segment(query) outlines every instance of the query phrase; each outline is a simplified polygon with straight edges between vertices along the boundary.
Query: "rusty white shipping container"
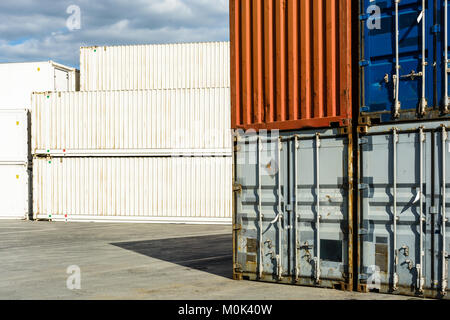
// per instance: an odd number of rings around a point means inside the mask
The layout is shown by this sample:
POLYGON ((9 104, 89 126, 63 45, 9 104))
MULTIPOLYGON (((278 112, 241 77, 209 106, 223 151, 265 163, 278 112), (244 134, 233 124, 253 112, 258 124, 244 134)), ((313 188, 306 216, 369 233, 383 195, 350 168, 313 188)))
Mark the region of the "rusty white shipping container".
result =
POLYGON ((78 221, 152 222, 159 223, 192 223, 231 224, 232 186, 231 170, 232 164, 232 157, 174 157, 92 158, 36 158, 32 161, 34 166, 33 183, 33 214, 35 219, 44 219, 78 221))
POLYGON ((3 109, 29 109, 31 106, 31 93, 37 91, 74 91, 79 90, 79 70, 50 61, 42 62, 12 63, 0 63, 0 108, 3 109))
POLYGON ((215 88, 213 89, 179 89, 161 90, 45 93, 33 94, 33 109, 32 150, 35 155, 57 155, 84 156, 95 155, 110 156, 120 154, 128 156, 153 155, 165 156, 172 155, 231 155, 230 104, 230 93, 228 88, 215 88))
POLYGON ((190 88, 228 88, 230 84, 230 42, 210 42, 208 43, 186 43, 155 45, 139 45, 92 47, 82 47, 80 51, 81 91, 108 90, 136 90, 190 88))

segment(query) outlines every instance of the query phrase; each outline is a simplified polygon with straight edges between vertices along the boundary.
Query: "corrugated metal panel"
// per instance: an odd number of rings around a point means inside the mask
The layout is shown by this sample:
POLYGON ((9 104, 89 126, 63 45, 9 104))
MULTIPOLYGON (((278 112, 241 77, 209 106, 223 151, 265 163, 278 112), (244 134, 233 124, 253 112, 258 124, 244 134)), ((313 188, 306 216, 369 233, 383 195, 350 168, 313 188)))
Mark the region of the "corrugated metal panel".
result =
POLYGON ((9 163, 19 163, 26 164, 28 161, 29 148, 28 139, 28 111, 23 109, 21 110, 17 109, 5 110, 0 110, 0 164, 9 163))
POLYGON ((317 131, 284 132, 281 137, 258 135, 239 136, 236 143, 234 159, 235 168, 234 177, 235 200, 234 215, 234 277, 240 279, 244 277, 254 280, 345 289, 352 290, 353 243, 352 230, 352 139, 351 135, 338 129, 325 129, 317 131))
POLYGON ((57 158, 50 159, 40 158, 34 159, 33 187, 34 191, 34 217, 39 218, 65 219, 66 214, 68 220, 80 220, 99 221, 103 220, 145 222, 231 223, 231 175, 232 157, 168 157, 164 158, 57 158))
POLYGON ((240 128, 296 130, 306 127, 328 127, 332 124, 347 125, 352 115, 352 109, 351 0, 343 0, 287 1, 283 0, 269 1, 250 1, 230 0, 232 116, 232 128, 240 128))
POLYGON ((230 49, 229 42, 212 42, 210 43, 187 43, 155 45, 110 46, 100 47, 82 47, 80 55, 81 83, 81 90, 85 91, 102 90, 139 90, 191 88, 226 88, 230 86, 229 82, 230 74, 229 68, 230 62, 230 49))
POLYGON ((31 105, 31 96, 32 92, 54 91, 58 89, 63 89, 66 91, 74 91, 79 89, 79 71, 75 69, 58 64, 51 61, 43 62, 19 63, 4 63, 0 64, 0 109, 30 109, 31 105), (57 84, 55 75, 63 73, 67 75, 65 79, 66 83, 63 87, 61 80, 57 84))
POLYGON ((448 22, 446 30, 445 5, 448 1, 438 0, 415 0, 389 1, 382 3, 369 0, 360 0, 361 19, 360 32, 360 107, 362 116, 360 120, 361 124, 373 122, 375 124, 393 121, 408 121, 447 117, 449 108, 446 104, 448 93, 448 65, 445 61, 446 52, 444 43, 448 37, 448 22))
POLYGON ((448 264, 448 254, 450 250, 450 227, 446 211, 450 198, 448 191, 450 176, 450 152, 448 136, 450 122, 424 122, 409 124, 399 124, 394 128, 390 125, 373 127, 359 137, 359 163, 360 207, 358 212, 360 241, 359 246, 359 290, 364 291, 375 290, 379 292, 409 295, 422 295, 426 297, 442 297, 444 293, 449 293, 448 284, 449 275, 448 264))
POLYGON ((26 164, 24 165, 12 164, 10 165, 0 164, 0 219, 27 219, 29 210, 29 175, 26 164))
POLYGON ((201 149, 204 153, 219 154, 227 153, 231 156, 230 104, 229 89, 220 88, 216 89, 190 89, 134 91, 43 93, 33 95, 33 118, 32 151, 37 154, 58 153, 63 154, 80 153, 89 154, 89 152, 99 153, 124 151, 129 154, 135 151, 151 153, 166 149, 170 153, 181 149, 192 152, 185 149, 201 149))

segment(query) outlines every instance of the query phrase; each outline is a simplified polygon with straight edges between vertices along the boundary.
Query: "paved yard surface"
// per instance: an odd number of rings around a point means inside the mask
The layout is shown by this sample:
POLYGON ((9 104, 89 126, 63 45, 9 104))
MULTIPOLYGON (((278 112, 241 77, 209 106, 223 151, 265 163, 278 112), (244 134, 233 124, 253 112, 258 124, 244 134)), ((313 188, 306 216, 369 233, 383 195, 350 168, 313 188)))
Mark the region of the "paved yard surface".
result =
POLYGON ((231 226, 166 225, 140 224, 62 223, 14 221, 0 221, 0 299, 195 299, 248 299, 252 300, 267 299, 362 299, 366 300, 387 299, 412 299, 407 297, 400 297, 378 294, 363 294, 333 290, 231 280, 232 260, 231 226), (67 290, 67 268, 75 264, 81 269, 81 290, 67 290))

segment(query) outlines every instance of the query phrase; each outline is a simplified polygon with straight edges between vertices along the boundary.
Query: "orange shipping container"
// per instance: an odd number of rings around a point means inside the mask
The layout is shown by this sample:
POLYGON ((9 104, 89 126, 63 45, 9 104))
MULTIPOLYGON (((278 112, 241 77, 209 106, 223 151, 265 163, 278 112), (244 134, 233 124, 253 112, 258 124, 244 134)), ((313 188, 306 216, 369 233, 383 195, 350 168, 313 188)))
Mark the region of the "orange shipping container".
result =
POLYGON ((272 129, 289 130, 349 125, 352 115, 352 104, 351 15, 351 0, 230 0, 232 127, 234 129, 272 129))

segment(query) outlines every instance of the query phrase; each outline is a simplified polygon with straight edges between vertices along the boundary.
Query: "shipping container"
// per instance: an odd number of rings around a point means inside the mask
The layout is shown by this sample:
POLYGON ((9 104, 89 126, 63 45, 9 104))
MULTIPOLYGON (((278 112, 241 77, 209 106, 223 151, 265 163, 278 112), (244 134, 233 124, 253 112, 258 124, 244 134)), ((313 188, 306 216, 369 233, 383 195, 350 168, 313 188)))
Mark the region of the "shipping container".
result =
POLYGON ((232 157, 143 157, 125 158, 121 157, 109 158, 48 158, 34 158, 33 163, 33 214, 35 219, 78 221, 149 222, 158 223, 182 223, 231 224, 232 182, 232 157))
POLYGON ((357 163, 359 170, 358 227, 359 240, 358 255, 359 264, 358 287, 360 291, 370 291, 436 298, 448 297, 448 282, 449 276, 448 261, 450 249, 450 232, 447 213, 450 197, 447 191, 450 179, 450 144, 448 137, 450 121, 439 121, 377 126, 362 128, 358 138, 359 148, 357 163))
POLYGON ((352 117, 352 9, 350 0, 281 1, 250 1, 230 0, 231 82, 232 128, 295 130, 299 129, 349 125, 352 117))
POLYGON ((90 47, 82 47, 80 51, 81 91, 112 90, 141 90, 164 89, 213 88, 229 88, 230 70, 230 47, 229 42, 211 42, 207 43, 189 43, 167 44, 90 47))
POLYGON ((229 88, 214 88, 212 89, 179 89, 161 90, 45 93, 33 94, 33 117, 32 152, 37 155, 53 155, 88 156, 93 154, 107 156, 120 154, 129 156, 156 155, 162 156, 173 155, 231 155, 230 105, 229 88))
POLYGON ((398 121, 422 120, 447 117, 448 113, 448 42, 448 15, 447 0, 419 0, 383 1, 360 0, 360 14, 361 18, 360 29, 360 124, 375 124, 398 121))
POLYGON ((69 67, 50 61, 42 62, 10 63, 0 63, 0 109, 31 109, 31 96, 32 92, 53 91, 74 91, 79 90, 79 71, 73 68, 69 67))
POLYGON ((236 135, 233 172, 234 176, 233 219, 233 273, 235 279, 245 279, 301 285, 315 286, 348 290, 353 290, 353 223, 352 208, 353 194, 352 139, 351 128, 342 128, 300 131, 282 132, 278 135, 273 131, 267 134, 261 130, 258 134, 245 134, 241 132, 236 135))
POLYGON ((0 219, 27 219, 29 211, 29 181, 28 162, 29 164, 28 123, 29 119, 27 110, 23 109, 0 109, 0 206, 0 219))
POLYGON ((29 188, 29 173, 27 164, 14 164, 0 163, 0 219, 29 219, 28 215, 30 211, 29 204, 30 191, 29 188))
POLYGON ((12 164, 27 164, 29 159, 29 130, 28 132, 29 124, 29 114, 27 109, 0 109, 0 165, 5 163, 12 164))

